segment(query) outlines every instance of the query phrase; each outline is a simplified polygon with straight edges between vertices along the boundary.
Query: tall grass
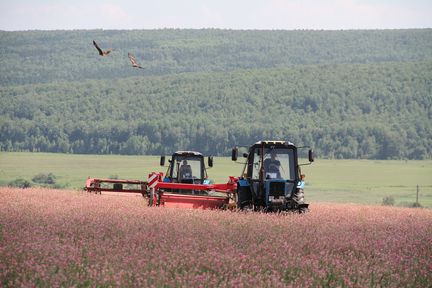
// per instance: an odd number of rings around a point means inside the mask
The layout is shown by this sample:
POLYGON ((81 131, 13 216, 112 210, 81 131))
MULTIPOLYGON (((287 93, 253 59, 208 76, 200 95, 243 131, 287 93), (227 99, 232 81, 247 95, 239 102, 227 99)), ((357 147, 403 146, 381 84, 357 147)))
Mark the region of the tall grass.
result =
POLYGON ((97 287, 288 287, 429 287, 432 282, 431 266, 432 252, 432 210, 368 206, 349 204, 311 204, 311 213, 303 215, 295 214, 287 215, 200 210, 174 209, 147 206, 143 198, 122 196, 113 197, 66 190, 0 188, 0 287, 58 287, 62 286, 97 287))

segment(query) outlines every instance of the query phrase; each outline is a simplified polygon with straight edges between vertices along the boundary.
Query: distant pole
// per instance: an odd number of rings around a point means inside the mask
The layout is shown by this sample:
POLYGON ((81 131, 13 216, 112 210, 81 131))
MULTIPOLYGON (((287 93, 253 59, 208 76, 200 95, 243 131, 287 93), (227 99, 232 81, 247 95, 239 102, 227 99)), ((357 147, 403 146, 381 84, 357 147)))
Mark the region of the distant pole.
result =
POLYGON ((419 201, 418 203, 419 191, 419 186, 417 183, 416 196, 416 207, 418 207, 419 201))

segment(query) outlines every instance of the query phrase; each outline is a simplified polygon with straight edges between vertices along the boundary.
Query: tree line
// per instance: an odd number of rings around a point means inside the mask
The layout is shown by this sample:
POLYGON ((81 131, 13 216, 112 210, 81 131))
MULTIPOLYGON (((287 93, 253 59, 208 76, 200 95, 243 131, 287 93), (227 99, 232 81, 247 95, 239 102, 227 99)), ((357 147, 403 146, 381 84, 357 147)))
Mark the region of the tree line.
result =
POLYGON ((364 64, 317 64, 272 68, 237 69, 233 71, 176 73, 167 75, 134 76, 116 79, 54 82, 34 84, 1 86, 0 91, 0 151, 35 151, 73 153, 111 154, 169 154, 176 150, 195 150, 214 155, 228 155, 233 145, 249 145, 261 139, 287 139, 298 145, 309 145, 315 148, 318 157, 336 158, 395 159, 430 159, 432 154, 432 61, 392 62, 364 64))

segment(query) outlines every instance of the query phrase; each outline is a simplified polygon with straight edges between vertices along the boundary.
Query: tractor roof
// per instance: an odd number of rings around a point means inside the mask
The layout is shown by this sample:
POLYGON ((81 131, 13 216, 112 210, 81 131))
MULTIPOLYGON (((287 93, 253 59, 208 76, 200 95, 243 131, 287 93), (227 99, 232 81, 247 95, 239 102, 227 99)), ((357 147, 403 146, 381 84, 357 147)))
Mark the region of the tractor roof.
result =
POLYGON ((291 142, 289 141, 285 141, 269 140, 262 140, 264 141, 259 141, 254 144, 257 145, 262 145, 260 144, 269 145, 288 145, 293 146, 295 145, 291 142))
POLYGON ((176 155, 185 156, 203 156, 200 152, 192 151, 177 151, 172 155, 178 156, 176 155))

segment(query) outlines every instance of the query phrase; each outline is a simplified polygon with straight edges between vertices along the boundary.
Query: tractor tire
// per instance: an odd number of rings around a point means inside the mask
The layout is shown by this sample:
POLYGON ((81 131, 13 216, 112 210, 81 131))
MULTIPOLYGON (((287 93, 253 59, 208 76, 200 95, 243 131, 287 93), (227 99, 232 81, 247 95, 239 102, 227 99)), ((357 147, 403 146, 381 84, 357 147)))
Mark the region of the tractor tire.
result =
POLYGON ((255 208, 252 202, 248 201, 246 202, 244 202, 240 203, 238 207, 240 208, 240 210, 250 211, 254 211, 255 208))
POLYGON ((252 195, 250 190, 249 187, 239 187, 237 191, 237 197, 236 201, 237 203, 237 207, 241 210, 250 210, 253 205, 252 195))
POLYGON ((244 202, 239 205, 241 206, 237 205, 237 207, 238 211, 242 211, 248 213, 248 212, 252 212, 256 211, 256 207, 254 206, 252 202, 244 202))
POLYGON ((302 214, 308 212, 307 204, 305 208, 304 194, 304 190, 302 189, 298 189, 294 198, 295 202, 297 203, 298 209, 298 213, 302 214))
POLYGON ((304 190, 302 189, 298 189, 294 198, 294 200, 295 200, 297 204, 302 204, 306 203, 304 201, 304 190))

